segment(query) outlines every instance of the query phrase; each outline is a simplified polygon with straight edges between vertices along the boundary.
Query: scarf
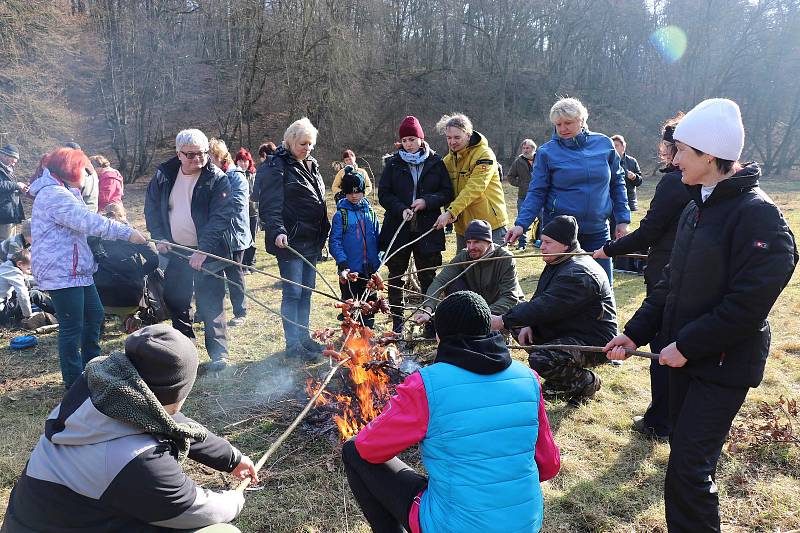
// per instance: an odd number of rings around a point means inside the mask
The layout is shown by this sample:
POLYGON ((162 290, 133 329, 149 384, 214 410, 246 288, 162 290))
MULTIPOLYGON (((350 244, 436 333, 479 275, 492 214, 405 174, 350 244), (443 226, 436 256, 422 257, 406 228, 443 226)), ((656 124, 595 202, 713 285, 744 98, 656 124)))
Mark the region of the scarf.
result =
POLYGON ((204 441, 208 432, 202 425, 194 423, 178 423, 168 414, 138 373, 134 366, 123 352, 115 352, 108 356, 95 358, 86 365, 86 374, 91 401, 98 410, 109 417, 134 426, 148 433, 161 435, 175 443, 178 448, 178 461, 182 463, 187 457, 191 440, 204 441))
POLYGON ((430 148, 427 142, 423 141, 421 149, 414 153, 409 153, 401 148, 398 152, 399 155, 403 161, 410 165, 419 165, 423 164, 430 154, 430 148))

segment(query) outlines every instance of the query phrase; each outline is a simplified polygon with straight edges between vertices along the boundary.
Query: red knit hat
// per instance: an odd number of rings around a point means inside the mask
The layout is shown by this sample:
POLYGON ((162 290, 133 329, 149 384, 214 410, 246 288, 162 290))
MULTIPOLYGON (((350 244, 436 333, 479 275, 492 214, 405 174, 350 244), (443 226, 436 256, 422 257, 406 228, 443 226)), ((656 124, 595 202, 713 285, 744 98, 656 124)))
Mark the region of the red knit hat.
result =
POLYGON ((399 128, 399 138, 401 139, 404 137, 413 136, 424 140, 424 133, 420 124, 417 118, 413 116, 406 116, 402 121, 399 128))

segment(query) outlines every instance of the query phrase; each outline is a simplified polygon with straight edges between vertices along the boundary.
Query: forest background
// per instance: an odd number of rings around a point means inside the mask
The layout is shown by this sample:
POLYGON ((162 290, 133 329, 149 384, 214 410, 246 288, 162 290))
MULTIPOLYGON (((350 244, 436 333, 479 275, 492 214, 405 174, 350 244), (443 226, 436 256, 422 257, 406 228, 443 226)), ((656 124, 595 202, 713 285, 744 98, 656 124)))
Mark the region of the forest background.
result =
POLYGON ((800 61, 800 0, 55 0, 4 0, 0 5, 0 140, 21 147, 21 169, 32 171, 42 153, 67 140, 77 141, 90 153, 105 153, 130 182, 147 175, 171 150, 175 133, 184 127, 197 127, 226 140, 233 150, 242 145, 254 151, 264 139, 279 140, 289 122, 306 114, 320 130, 317 154, 325 168, 348 147, 375 165, 393 146, 399 121, 407 114, 418 115, 435 149, 446 148, 432 126, 443 113, 459 110, 469 115, 505 164, 512 160, 522 139, 530 136, 539 144, 551 138, 548 109, 559 95, 583 99, 590 111, 589 128, 609 134, 622 133, 647 170, 656 168, 655 149, 662 121, 708 97, 731 97, 741 104, 748 133, 744 158, 760 161, 767 175, 789 175, 800 158, 800 61))

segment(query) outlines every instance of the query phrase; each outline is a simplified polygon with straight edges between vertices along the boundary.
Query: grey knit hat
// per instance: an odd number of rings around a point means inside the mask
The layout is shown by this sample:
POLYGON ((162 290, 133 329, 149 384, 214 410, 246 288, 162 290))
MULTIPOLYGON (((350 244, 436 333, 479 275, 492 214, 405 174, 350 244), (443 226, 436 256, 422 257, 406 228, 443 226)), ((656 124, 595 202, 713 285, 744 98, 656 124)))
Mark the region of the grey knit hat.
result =
POLYGON ((492 230, 490 225, 487 221, 479 219, 474 219, 467 227, 464 236, 465 240, 475 240, 492 241, 492 230))
POLYGON ((138 330, 127 337, 125 344, 125 353, 144 381, 163 405, 170 405, 187 397, 195 381, 199 362, 197 349, 191 340, 167 324, 155 324, 138 330))
POLYGON ((489 306, 483 297, 473 291, 457 291, 446 297, 437 307, 434 317, 435 329, 440 338, 461 334, 473 336, 488 335, 491 329, 491 314, 489 306))
POLYGON ((14 146, 10 144, 6 144, 0 148, 0 155, 3 155, 17 159, 19 159, 20 155, 18 149, 14 146))

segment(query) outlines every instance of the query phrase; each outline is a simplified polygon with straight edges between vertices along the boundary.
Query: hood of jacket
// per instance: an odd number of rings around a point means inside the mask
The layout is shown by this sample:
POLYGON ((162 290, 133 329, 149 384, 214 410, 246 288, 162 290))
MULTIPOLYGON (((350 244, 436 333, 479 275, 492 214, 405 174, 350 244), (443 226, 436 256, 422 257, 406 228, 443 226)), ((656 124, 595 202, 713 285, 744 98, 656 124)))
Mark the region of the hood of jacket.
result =
POLYGON ((485 375, 498 373, 509 367, 512 361, 509 351, 502 334, 498 332, 493 332, 488 335, 482 336, 454 335, 445 337, 440 339, 435 359, 435 363, 447 363, 472 372, 485 375))
POLYGON ((44 168, 39 178, 34 181, 30 185, 28 192, 31 196, 36 197, 44 188, 48 187, 57 186, 62 187, 66 186, 77 198, 81 197, 78 189, 70 187, 69 185, 52 175, 47 168, 44 168))
POLYGON ((566 148, 571 149, 578 149, 586 145, 588 138, 591 133, 587 128, 583 127, 578 134, 571 138, 565 139, 558 135, 557 131, 554 126, 551 140, 555 141, 566 148))
POLYGON ((759 186, 759 179, 761 176, 761 170, 759 165, 755 162, 749 162, 744 164, 742 169, 729 178, 723 180, 718 183, 709 197, 703 203, 701 193, 702 185, 694 185, 688 186, 690 196, 700 208, 724 199, 733 197, 750 190, 759 186))

